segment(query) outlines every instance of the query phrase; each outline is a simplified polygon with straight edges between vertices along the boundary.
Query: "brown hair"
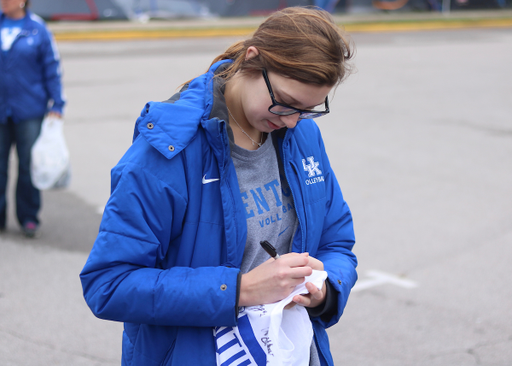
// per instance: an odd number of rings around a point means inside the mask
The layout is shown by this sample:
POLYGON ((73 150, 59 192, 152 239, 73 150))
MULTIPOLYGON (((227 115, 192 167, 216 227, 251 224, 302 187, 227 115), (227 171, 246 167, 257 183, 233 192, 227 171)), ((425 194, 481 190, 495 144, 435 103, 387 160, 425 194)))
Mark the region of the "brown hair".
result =
POLYGON ((351 68, 347 61, 353 57, 352 45, 347 34, 337 26, 329 13, 318 8, 310 7, 290 7, 274 13, 261 24, 250 39, 238 42, 229 47, 224 53, 216 57, 212 63, 226 59, 233 59, 233 65, 219 76, 229 79, 238 71, 252 73, 259 72, 263 68, 304 83, 311 84, 334 86, 342 82, 351 72, 351 68), (258 49, 259 55, 249 60, 245 59, 246 50, 252 45, 258 49))

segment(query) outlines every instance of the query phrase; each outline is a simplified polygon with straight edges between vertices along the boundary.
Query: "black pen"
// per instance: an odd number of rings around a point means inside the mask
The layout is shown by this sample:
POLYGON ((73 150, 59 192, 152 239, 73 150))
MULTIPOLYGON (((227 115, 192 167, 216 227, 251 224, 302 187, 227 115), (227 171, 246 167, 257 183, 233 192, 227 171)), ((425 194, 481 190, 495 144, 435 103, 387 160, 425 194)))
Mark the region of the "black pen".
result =
POLYGON ((272 245, 266 240, 262 241, 260 241, 260 244, 262 247, 272 258, 277 259, 280 257, 273 245, 272 245))

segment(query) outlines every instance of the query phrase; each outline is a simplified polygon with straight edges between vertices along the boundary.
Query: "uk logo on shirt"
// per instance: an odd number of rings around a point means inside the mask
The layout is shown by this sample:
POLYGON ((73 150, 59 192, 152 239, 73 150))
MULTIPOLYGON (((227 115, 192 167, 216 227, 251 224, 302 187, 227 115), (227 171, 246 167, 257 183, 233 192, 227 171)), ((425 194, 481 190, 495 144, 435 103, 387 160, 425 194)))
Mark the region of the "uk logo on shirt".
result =
POLYGON ((325 181, 324 180, 324 175, 323 177, 322 172, 319 168, 319 162, 314 160, 314 156, 310 156, 305 159, 302 159, 302 162, 304 170, 308 175, 308 179, 305 180, 306 185, 316 184, 316 183, 325 181))
POLYGON ((17 27, 7 28, 5 27, 1 29, 1 31, 2 51, 6 52, 10 50, 12 45, 17 37, 21 31, 21 27, 17 27))

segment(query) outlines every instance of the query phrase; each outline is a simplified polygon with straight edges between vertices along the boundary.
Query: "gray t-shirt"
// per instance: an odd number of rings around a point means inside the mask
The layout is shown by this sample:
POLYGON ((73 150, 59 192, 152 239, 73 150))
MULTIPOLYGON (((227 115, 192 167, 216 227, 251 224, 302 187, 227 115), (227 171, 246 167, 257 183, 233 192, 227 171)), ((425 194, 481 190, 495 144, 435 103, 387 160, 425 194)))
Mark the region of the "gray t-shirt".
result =
MULTIPOLYGON (((284 254, 291 251, 291 243, 298 224, 292 195, 284 174, 282 163, 277 154, 277 150, 270 134, 263 145, 258 149, 253 151, 244 149, 231 142, 231 155, 236 171, 242 198, 246 210, 247 228, 247 239, 241 267, 242 273, 246 273, 269 259, 269 255, 262 249, 259 243, 262 240, 266 240, 273 244, 278 254, 284 254)), ((320 362, 317 349, 313 341, 310 352, 310 366, 320 366, 320 362)))
MULTIPOLYGON (((290 189, 286 180, 281 160, 278 157, 277 151, 271 133, 260 148, 254 151, 244 149, 234 144, 231 128, 228 124, 227 128, 230 141, 231 154, 236 171, 243 202, 246 209, 248 235, 241 268, 242 273, 245 273, 267 260, 270 256, 261 248, 259 241, 266 240, 276 247, 278 254, 290 253, 293 236, 298 226, 298 222, 290 189)), ((223 81, 217 78, 214 81, 214 102, 210 118, 216 117, 229 122, 224 96, 223 81)), ((311 347, 310 366, 321 366, 314 340, 311 347)), ((220 66, 218 72, 224 70, 226 66, 220 66)))
POLYGON ((269 241, 281 255, 290 252, 293 235, 296 229, 297 221, 292 195, 277 155, 272 137, 268 136, 264 144, 258 149, 253 151, 244 149, 232 143, 231 148, 231 154, 236 171, 242 198, 245 207, 247 223, 247 240, 241 268, 242 274, 247 272, 269 259, 269 255, 262 249, 259 243, 263 240, 269 241))

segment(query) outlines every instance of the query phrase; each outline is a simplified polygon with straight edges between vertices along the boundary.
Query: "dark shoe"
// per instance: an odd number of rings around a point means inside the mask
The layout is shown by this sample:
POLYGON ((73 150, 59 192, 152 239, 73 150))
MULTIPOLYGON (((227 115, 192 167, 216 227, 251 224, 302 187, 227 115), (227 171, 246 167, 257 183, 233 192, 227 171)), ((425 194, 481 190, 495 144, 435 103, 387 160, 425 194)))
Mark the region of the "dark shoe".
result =
POLYGON ((36 223, 29 221, 30 222, 27 222, 23 225, 22 230, 23 234, 28 238, 34 238, 36 235, 38 229, 38 225, 36 223))

